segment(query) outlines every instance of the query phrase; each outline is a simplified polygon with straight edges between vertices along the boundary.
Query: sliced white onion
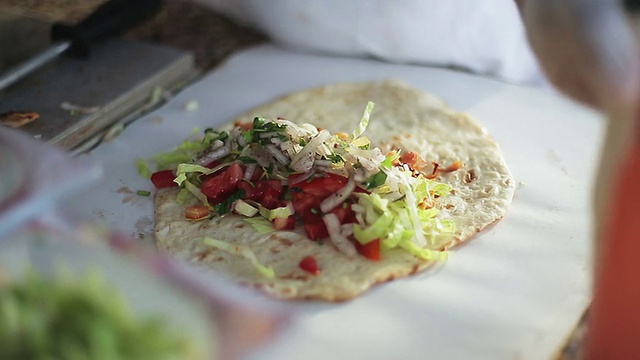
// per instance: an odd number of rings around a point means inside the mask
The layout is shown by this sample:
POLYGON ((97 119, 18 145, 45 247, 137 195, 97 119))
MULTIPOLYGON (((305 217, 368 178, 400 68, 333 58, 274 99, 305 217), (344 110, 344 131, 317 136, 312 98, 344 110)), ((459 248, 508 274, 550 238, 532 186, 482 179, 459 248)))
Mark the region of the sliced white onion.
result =
POLYGON ((243 177, 244 180, 250 180, 253 176, 254 173, 257 166, 258 165, 254 163, 250 163, 246 165, 246 168, 243 177))
POLYGON ((244 136, 238 136, 236 139, 237 142, 239 146, 244 147, 248 144, 247 143, 245 140, 244 136))
POLYGON ((266 133, 261 133, 259 134, 259 138, 263 139, 277 137, 278 135, 278 133, 276 132, 264 132, 266 133))
POLYGON ((350 257, 356 256, 357 252, 355 246, 351 243, 347 237, 341 234, 341 225, 337 216, 334 214, 328 213, 330 214, 326 214, 322 217, 326 227, 329 234, 330 239, 337 248, 341 252, 350 257))
POLYGON ((318 148, 321 144, 332 136, 328 131, 322 130, 305 145, 291 160, 291 165, 293 169, 296 164, 301 161, 306 161, 310 158, 312 159, 316 152, 318 148))
POLYGON ((253 158, 257 161, 258 165, 259 165, 266 168, 270 166, 271 164, 270 162, 271 158, 270 154, 265 150, 262 148, 256 148, 253 154, 253 158))
POLYGON ((269 139, 270 142, 277 146, 280 146, 283 142, 280 138, 276 137, 269 139))
POLYGON ((294 177, 290 182, 289 180, 289 185, 293 185, 301 182, 306 180, 311 177, 314 173, 314 171, 313 170, 309 170, 302 175, 294 177))
POLYGON ((343 236, 347 237, 353 235, 354 231, 354 225, 352 224, 342 224, 341 227, 340 232, 343 236))
POLYGON ((290 161, 289 157, 285 155, 282 151, 272 144, 269 144, 265 146, 265 150, 269 152, 275 159, 283 165, 288 165, 290 161))
POLYGON ((231 152, 231 148, 229 146, 225 146, 211 152, 197 160, 196 160, 195 164, 204 166, 227 155, 231 152))
POLYGON ((355 213, 364 213, 366 210, 365 206, 358 204, 353 204, 352 203, 351 208, 355 213))
POLYGON ((331 160, 322 159, 318 159, 314 161, 314 164, 315 166, 330 167, 332 164, 331 160))
POLYGON ((294 164, 293 159, 290 165, 292 169, 298 172, 307 172, 313 167, 315 154, 313 153, 307 153, 305 158, 298 159, 294 164))
MULTIPOLYGON (((238 139, 239 138, 242 131, 243 130, 239 127, 236 127, 231 131, 229 135, 232 140, 238 139)), ((237 141, 229 141, 230 146, 232 151, 234 151, 238 149, 238 145, 239 145, 237 141)))
POLYGON ((339 190, 335 193, 324 199, 319 206, 322 213, 327 213, 337 206, 341 204, 352 194, 355 189, 355 182, 351 176, 344 187, 339 190))

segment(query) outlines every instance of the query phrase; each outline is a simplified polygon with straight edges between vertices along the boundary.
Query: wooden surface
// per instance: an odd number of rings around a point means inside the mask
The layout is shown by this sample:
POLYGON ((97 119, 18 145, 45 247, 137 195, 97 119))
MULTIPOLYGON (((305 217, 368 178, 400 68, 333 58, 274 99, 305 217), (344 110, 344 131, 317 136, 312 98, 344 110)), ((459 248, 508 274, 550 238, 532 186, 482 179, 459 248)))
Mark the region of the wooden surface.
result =
MULTIPOLYGON (((205 70, 212 70, 231 54, 246 47, 264 42, 268 39, 263 35, 251 29, 239 25, 225 17, 200 4, 186 0, 166 0, 164 10, 151 21, 129 32, 126 36, 135 39, 159 43, 193 52, 198 66, 205 70)), ((105 0, 0 0, 0 5, 9 6, 31 15, 44 18, 53 21, 74 22, 84 17, 105 0)), ((568 338, 565 346, 558 354, 557 359, 568 360, 578 359, 587 328, 588 311, 583 317, 572 334, 568 338)))

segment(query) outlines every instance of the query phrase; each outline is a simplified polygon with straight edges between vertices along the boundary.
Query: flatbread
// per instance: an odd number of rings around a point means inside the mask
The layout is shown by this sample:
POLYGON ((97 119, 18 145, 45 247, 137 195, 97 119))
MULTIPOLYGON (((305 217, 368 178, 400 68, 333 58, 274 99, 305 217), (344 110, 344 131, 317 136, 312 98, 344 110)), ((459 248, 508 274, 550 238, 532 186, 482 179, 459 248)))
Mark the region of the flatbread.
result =
MULTIPOLYGON (((351 132, 358 123, 364 107, 369 100, 376 103, 372 118, 365 134, 374 144, 383 148, 397 147, 419 153, 424 159, 446 165, 459 161, 463 163, 462 169, 441 175, 439 180, 453 186, 455 194, 448 196, 443 212, 457 223, 457 232, 453 240, 442 246, 448 249, 470 238, 484 228, 502 218, 514 196, 515 182, 498 145, 478 122, 468 116, 449 109, 442 100, 396 81, 362 83, 341 83, 296 92, 254 109, 234 120, 245 122, 256 116, 268 118, 282 117, 297 123, 308 123, 333 131, 351 132)), ((184 206, 175 203, 176 189, 164 189, 156 193, 156 214, 155 232, 157 245, 161 251, 172 253, 231 276, 240 282, 257 288, 277 298, 288 299, 319 299, 329 301, 342 301, 351 299, 377 284, 421 271, 431 266, 433 262, 420 259, 403 250, 395 249, 384 252, 382 261, 372 261, 360 256, 349 258, 336 250, 329 241, 322 244, 309 240, 301 233, 285 231, 261 235, 239 216, 230 215, 208 221, 192 222, 184 218, 184 206), (274 267, 276 278, 269 279, 259 274, 246 258, 204 245, 202 241, 205 235, 234 244, 249 246, 263 264, 274 267), (315 257, 321 269, 321 275, 311 275, 297 266, 302 258, 309 255, 315 257)))

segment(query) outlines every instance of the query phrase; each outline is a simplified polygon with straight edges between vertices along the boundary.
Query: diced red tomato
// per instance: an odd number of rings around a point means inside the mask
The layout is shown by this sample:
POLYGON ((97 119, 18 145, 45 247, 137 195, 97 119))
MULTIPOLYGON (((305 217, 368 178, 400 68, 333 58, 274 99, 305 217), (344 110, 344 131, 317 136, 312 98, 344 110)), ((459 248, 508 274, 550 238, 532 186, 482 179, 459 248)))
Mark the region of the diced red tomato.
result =
POLYGON ((236 121, 234 124, 235 127, 239 127, 244 131, 251 130, 253 127, 253 123, 251 122, 244 122, 236 121))
POLYGON ((278 190, 273 188, 268 188, 264 193, 261 200, 259 201, 265 208, 270 209, 274 209, 281 206, 284 206, 284 202, 279 199, 281 194, 278 190))
POLYGON ((381 259, 380 243, 380 239, 376 239, 364 244, 359 243, 361 242, 356 241, 354 242, 357 251, 362 255, 367 258, 371 260, 377 261, 381 259))
POLYGON ((252 200, 256 200, 256 191, 255 186, 248 182, 243 180, 238 183, 238 190, 242 189, 246 192, 245 193, 244 199, 252 200))
POLYGON ((418 153, 412 152, 406 152, 401 154, 400 161, 408 165, 413 169, 416 170, 420 170, 426 167, 428 164, 418 153))
POLYGON ((293 206, 296 214, 300 215, 303 219, 308 216, 313 215, 312 208, 317 210, 322 199, 312 195, 302 192, 291 192, 291 197, 293 206))
POLYGON ((205 218, 209 216, 210 214, 210 210, 207 206, 203 205, 195 205, 193 206, 187 206, 185 209, 185 216, 187 219, 194 220, 200 220, 205 218))
POLYGON ((152 173, 150 180, 157 189, 163 188, 176 187, 179 186, 174 181, 175 175, 172 170, 163 170, 152 173))
POLYGON ((203 194, 210 198, 213 203, 219 203, 223 197, 236 191, 241 180, 244 174, 244 171, 241 165, 237 163, 234 163, 216 173, 210 178, 204 181, 201 186, 201 190, 203 194))
POLYGON ((340 224, 356 223, 355 212, 351 208, 351 204, 344 204, 334 208, 330 212, 334 214, 338 217, 340 224))
POLYGON ((220 163, 220 162, 215 160, 211 162, 204 166, 207 168, 212 169, 221 164, 220 163))
POLYGON ((371 192, 359 186, 356 186, 354 190, 354 193, 369 193, 371 192))
POLYGON ((316 259, 312 256, 306 256, 300 261, 299 266, 301 269, 314 275, 318 275, 320 272, 316 259))
POLYGON ((255 182, 256 182, 261 179, 264 174, 264 170, 260 167, 256 167, 250 181, 255 182))
POLYGON ((295 217, 296 216, 292 215, 286 218, 275 218, 273 221, 273 226, 275 230, 293 230, 295 227, 295 217))
POLYGON ((300 188, 303 192, 320 197, 326 197, 344 187, 348 180, 346 177, 337 174, 327 173, 326 176, 321 176, 314 178, 310 181, 303 181, 294 185, 296 187, 300 188))
POLYGON ((318 240, 329 237, 329 235, 325 225, 320 216, 318 216, 315 218, 311 216, 303 219, 304 227, 306 233, 310 240, 318 240))

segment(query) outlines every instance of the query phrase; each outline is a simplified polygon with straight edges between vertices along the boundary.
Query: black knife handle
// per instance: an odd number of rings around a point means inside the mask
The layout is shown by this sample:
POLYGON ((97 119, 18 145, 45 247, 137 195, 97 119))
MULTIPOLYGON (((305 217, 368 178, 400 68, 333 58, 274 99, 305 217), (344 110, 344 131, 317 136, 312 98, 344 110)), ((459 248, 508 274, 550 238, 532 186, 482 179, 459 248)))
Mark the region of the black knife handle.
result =
POLYGON ((89 55, 90 51, 90 45, 95 42, 120 35, 130 29, 156 15, 162 7, 162 0, 110 0, 98 7, 95 11, 82 21, 75 25, 71 25, 59 23, 53 24, 51 36, 54 42, 63 41, 71 41, 71 46, 68 51, 70 55, 78 57, 85 57, 89 55))

